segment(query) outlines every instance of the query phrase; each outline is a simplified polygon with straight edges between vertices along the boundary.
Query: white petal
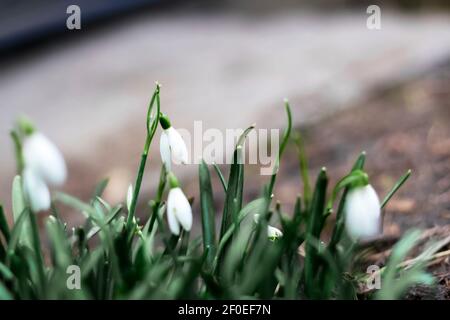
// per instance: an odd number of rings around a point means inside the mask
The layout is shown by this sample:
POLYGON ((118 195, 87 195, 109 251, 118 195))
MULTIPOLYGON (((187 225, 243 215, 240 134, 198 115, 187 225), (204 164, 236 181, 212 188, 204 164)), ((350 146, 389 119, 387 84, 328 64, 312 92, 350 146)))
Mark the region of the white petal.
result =
POLYGON ((51 203, 50 193, 48 188, 43 180, 30 169, 25 169, 23 175, 24 183, 24 190, 28 199, 30 203, 31 208, 33 212, 38 212, 42 210, 49 210, 51 203))
POLYGON ((380 214, 381 208, 379 199, 374 189, 369 185, 362 187, 358 187, 350 190, 347 196, 345 208, 346 214, 346 229, 351 236, 355 238, 366 238, 376 236, 380 231, 380 214))
POLYGON ((176 164, 187 164, 188 162, 188 154, 186 145, 183 139, 177 130, 172 127, 170 127, 164 131, 168 134, 167 135, 171 151, 172 161, 176 164))
POLYGON ((161 159, 164 164, 165 164, 167 172, 168 170, 170 172, 172 159, 170 155, 171 154, 170 150, 169 139, 166 132, 164 130, 162 134, 161 132, 161 137, 159 141, 159 151, 161 155, 161 159))
POLYGON ((133 186, 134 185, 130 184, 127 192, 127 200, 126 198, 127 208, 129 212, 130 210, 133 197, 133 186))
POLYGON ((38 175, 47 182, 54 185, 61 185, 65 181, 67 174, 66 164, 62 155, 55 145, 41 133, 37 132, 26 138, 24 143, 23 152, 26 167, 33 170, 34 174, 38 175))
POLYGON ((172 212, 181 226, 182 226, 185 231, 190 231, 192 224, 192 209, 186 197, 183 192, 180 188, 174 188, 169 191, 168 200, 168 211, 172 212))
POLYGON ((180 231, 180 226, 178 221, 176 218, 175 214, 174 207, 170 205, 170 203, 168 200, 167 215, 169 228, 173 235, 179 235, 180 231))
POLYGON ((268 238, 273 239, 275 239, 283 236, 283 233, 278 229, 269 225, 267 230, 268 234, 268 238))

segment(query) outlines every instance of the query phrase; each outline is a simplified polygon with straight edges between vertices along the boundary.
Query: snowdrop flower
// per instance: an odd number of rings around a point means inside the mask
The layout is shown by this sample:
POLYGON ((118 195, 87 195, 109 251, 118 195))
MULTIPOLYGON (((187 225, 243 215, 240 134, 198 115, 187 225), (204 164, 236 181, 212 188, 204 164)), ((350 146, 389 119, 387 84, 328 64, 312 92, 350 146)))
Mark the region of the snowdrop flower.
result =
MULTIPOLYGON (((283 234, 281 230, 272 226, 268 225, 267 231, 267 235, 270 240, 275 240, 283 236, 283 234)), ((254 222, 257 224, 259 221, 259 214, 254 214, 254 222)))
POLYGON ((269 240, 275 240, 283 236, 283 233, 278 229, 274 227, 269 225, 267 231, 269 240))
POLYGON ((48 210, 51 204, 50 193, 48 188, 44 181, 29 168, 26 168, 23 173, 23 182, 24 190, 28 197, 32 211, 34 212, 38 212, 42 210, 48 210))
POLYGON ((23 142, 23 157, 24 161, 23 180, 23 184, 24 190, 30 204, 32 210, 36 212, 49 209, 51 202, 50 193, 47 184, 54 185, 60 185, 65 181, 67 174, 66 164, 62 155, 55 145, 41 133, 36 131, 30 126, 25 128, 26 137, 23 142))
POLYGON ((172 127, 170 121, 166 115, 161 114, 160 119, 160 123, 164 131, 162 132, 160 140, 160 151, 161 157, 163 162, 166 167, 167 171, 171 171, 171 163, 172 161, 177 164, 187 164, 188 160, 188 153, 186 145, 180 134, 177 130, 172 127))
POLYGON ((25 165, 26 168, 32 170, 34 174, 38 176, 46 182, 52 185, 60 185, 65 181, 67 174, 66 164, 62 155, 55 145, 41 133, 37 132, 34 132, 25 138, 23 148, 23 153, 25 165))
POLYGON ((131 206, 133 198, 133 194, 134 190, 133 191, 133 186, 131 183, 128 188, 126 200, 126 203, 128 211, 129 213, 131 210, 131 206))
POLYGON ((190 231, 192 226, 193 219, 192 214, 192 210, 188 200, 179 186, 179 184, 175 176, 171 173, 169 173, 169 177, 170 189, 168 196, 167 205, 167 212, 168 224, 172 234, 176 235, 180 235, 180 225, 186 231, 190 231))
POLYGON ((375 191, 371 185, 367 184, 368 185, 355 187, 348 192, 345 205, 346 218, 346 229, 351 236, 356 239, 367 238, 375 236, 380 232, 381 213, 381 208, 379 199, 375 191))

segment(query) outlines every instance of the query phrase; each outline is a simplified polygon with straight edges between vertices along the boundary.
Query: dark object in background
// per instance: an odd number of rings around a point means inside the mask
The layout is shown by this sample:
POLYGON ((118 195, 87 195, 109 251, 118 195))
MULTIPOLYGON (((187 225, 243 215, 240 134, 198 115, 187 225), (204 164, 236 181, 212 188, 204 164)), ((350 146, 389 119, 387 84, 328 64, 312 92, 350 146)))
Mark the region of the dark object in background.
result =
POLYGON ((81 10, 81 17, 82 29, 76 32, 82 32, 85 26, 94 24, 105 21, 110 18, 121 17, 127 14, 135 12, 141 9, 153 8, 164 4, 176 2, 172 0, 40 0, 36 1, 22 0, 0 0, 0 55, 14 54, 30 47, 34 45, 41 44, 50 39, 64 34, 71 31, 66 28, 66 20, 69 15, 66 12, 68 6, 73 5, 78 5, 81 10))

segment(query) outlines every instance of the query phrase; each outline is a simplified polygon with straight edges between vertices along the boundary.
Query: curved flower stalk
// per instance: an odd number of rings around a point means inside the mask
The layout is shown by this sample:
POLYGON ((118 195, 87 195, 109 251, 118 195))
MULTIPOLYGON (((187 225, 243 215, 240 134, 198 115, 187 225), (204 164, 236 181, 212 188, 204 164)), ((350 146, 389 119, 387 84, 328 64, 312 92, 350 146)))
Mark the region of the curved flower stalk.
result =
POLYGON ((188 153, 186 145, 183 139, 180 134, 176 129, 172 127, 169 119, 166 115, 162 114, 160 116, 160 123, 163 130, 160 140, 160 150, 161 158, 163 162, 166 167, 167 171, 171 171, 171 162, 174 162, 176 164, 187 164, 188 160, 188 153))
POLYGON ((381 205, 377 194, 371 185, 369 184, 363 186, 358 186, 351 189, 350 190, 347 196, 345 207, 346 216, 345 223, 347 232, 354 238, 358 239, 362 239, 375 236, 380 233, 381 215, 381 205))
POLYGON ((168 224, 171 232, 175 235, 180 235, 180 226, 186 231, 190 231, 192 226, 193 219, 192 214, 192 209, 190 205, 188 200, 179 186, 177 178, 171 173, 169 173, 169 178, 170 190, 168 195, 167 206, 167 214, 168 224))
POLYGON ((267 230, 268 238, 273 241, 283 236, 283 235, 282 231, 274 227, 269 225, 267 230))
POLYGON ((67 174, 66 164, 61 153, 55 145, 46 137, 42 133, 32 130, 27 132, 24 140, 23 149, 24 171, 23 169, 24 188, 32 209, 35 212, 49 209, 51 204, 50 193, 47 185, 59 186, 65 182, 67 174))

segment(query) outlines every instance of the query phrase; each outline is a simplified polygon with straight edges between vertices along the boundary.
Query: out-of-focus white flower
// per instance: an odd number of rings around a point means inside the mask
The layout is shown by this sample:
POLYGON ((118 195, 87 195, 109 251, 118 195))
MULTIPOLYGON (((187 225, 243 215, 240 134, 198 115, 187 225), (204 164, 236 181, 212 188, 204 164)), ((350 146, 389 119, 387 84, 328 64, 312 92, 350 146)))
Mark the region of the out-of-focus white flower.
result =
POLYGON ((45 182, 54 185, 61 185, 65 181, 67 174, 66 164, 62 155, 55 145, 41 133, 37 132, 34 132, 25 138, 23 148, 23 155, 26 168, 34 172, 32 173, 37 176, 45 182))
POLYGON ((381 208, 379 199, 375 191, 370 184, 353 188, 348 192, 345 205, 345 223, 347 231, 353 238, 362 239, 375 236, 380 233, 381 208))
POLYGON ((26 168, 23 173, 23 184, 24 190, 30 204, 31 208, 33 212, 38 212, 42 210, 49 210, 51 203, 50 193, 46 184, 40 176, 36 175, 32 169, 26 168))
POLYGON ((23 180, 23 188, 30 205, 33 212, 37 212, 43 210, 49 210, 51 203, 50 193, 47 184, 54 185, 61 185, 65 181, 67 174, 67 168, 63 156, 55 145, 41 133, 31 130, 24 139, 22 152, 24 161, 23 180))
POLYGON ((160 152, 162 160, 166 167, 167 171, 171 171, 171 162, 174 162, 176 164, 187 164, 188 160, 188 153, 186 145, 183 139, 180 134, 176 129, 172 127, 170 121, 166 115, 161 114, 160 119, 160 123, 163 129, 160 140, 160 152))
MULTIPOLYGON (((267 231, 267 235, 270 240, 275 240, 283 236, 283 235, 282 231, 275 227, 268 225, 267 231)), ((259 221, 260 215, 258 214, 254 214, 254 222, 257 224, 259 221)))
POLYGON ((132 204, 133 194, 133 186, 134 185, 130 184, 127 192, 127 196, 126 201, 128 212, 130 212, 131 204, 132 204))
POLYGON ((167 214, 169 227, 171 231, 174 235, 179 235, 180 231, 180 224, 184 230, 189 231, 191 230, 193 219, 192 214, 192 210, 188 200, 181 189, 179 187, 175 187, 170 189, 167 202, 167 214))

